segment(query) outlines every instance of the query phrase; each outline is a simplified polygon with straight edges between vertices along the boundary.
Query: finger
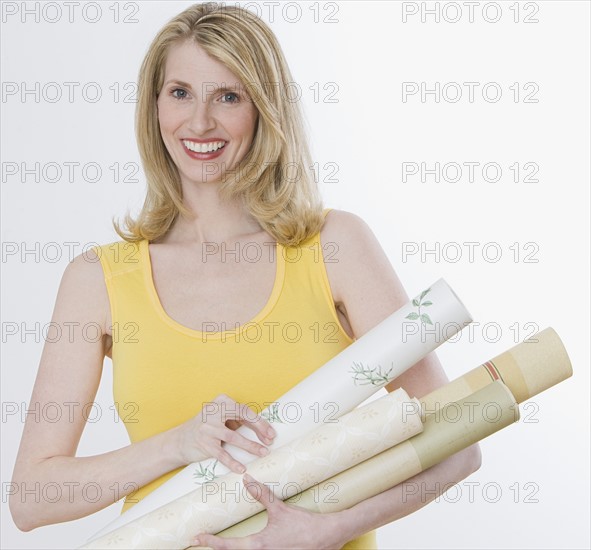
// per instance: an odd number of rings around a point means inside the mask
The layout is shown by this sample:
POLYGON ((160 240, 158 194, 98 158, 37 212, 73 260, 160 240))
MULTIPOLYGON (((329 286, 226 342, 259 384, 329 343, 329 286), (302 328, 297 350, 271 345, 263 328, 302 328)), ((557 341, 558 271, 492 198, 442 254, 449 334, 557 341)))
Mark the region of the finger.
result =
POLYGON ((226 451, 220 447, 216 454, 216 458, 229 469, 233 472, 241 474, 246 471, 246 467, 240 462, 236 460, 226 451))
POLYGON ((267 508, 270 515, 272 514, 274 508, 277 506, 278 500, 269 488, 264 484, 256 480, 248 474, 244 474, 243 478, 243 482, 246 488, 253 497, 267 508))
POLYGON ((256 457, 260 457, 265 456, 269 453, 269 449, 259 443, 248 438, 234 430, 231 429, 226 426, 208 426, 203 429, 203 435, 207 435, 208 442, 204 444, 207 451, 212 452, 209 456, 217 457, 223 443, 227 443, 245 450, 256 457))
POLYGON ((210 534, 200 534, 194 538, 191 544, 195 547, 204 548, 210 548, 213 550, 222 550, 226 548, 224 539, 210 534))
POLYGON ((207 547, 216 550, 250 549, 255 547, 252 543, 252 536, 232 538, 225 538, 210 534, 201 534, 194 538, 192 543, 194 546, 207 547))
POLYGON ((220 439, 237 447, 239 447, 256 456, 265 456, 269 454, 269 449, 257 442, 249 439, 237 432, 226 428, 220 439))
POLYGON ((267 444, 271 444, 276 434, 276 432, 267 419, 258 414, 245 404, 241 404, 240 409, 242 423, 248 425, 256 433, 260 440, 267 444))
POLYGON ((239 403, 233 400, 224 394, 215 398, 220 400, 222 415, 222 420, 232 419, 249 426, 257 435, 262 442, 267 444, 271 444, 276 434, 275 431, 268 421, 245 404, 239 403))

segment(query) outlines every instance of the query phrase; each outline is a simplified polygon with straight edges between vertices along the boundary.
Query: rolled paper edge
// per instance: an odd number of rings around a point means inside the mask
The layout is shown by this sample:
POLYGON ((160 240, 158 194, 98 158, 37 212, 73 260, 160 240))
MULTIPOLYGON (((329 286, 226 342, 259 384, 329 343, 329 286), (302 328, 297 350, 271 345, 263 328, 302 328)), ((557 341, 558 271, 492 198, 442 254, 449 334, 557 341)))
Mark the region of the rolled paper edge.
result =
POLYGON ((507 386, 500 379, 486 386, 458 401, 449 403, 440 409, 437 413, 426 416, 423 432, 409 440, 421 462, 422 470, 425 470, 474 443, 517 421, 519 417, 519 409, 515 398, 507 386), (492 406, 498 414, 492 417, 488 414, 492 406), (458 421, 458 411, 461 416, 458 421))
POLYGON ((468 319, 468 323, 473 322, 473 317, 463 302, 457 294, 449 284, 444 278, 439 278, 432 286, 436 284, 440 284, 445 286, 450 294, 454 297, 457 302, 463 309, 465 313, 466 318, 468 319))
MULTIPOLYGON (((519 373, 524 384, 523 391, 517 391, 516 396, 519 403, 525 401, 572 376, 573 372, 571 361, 563 342, 555 330, 551 326, 547 328, 509 349, 507 353, 502 355, 509 355, 519 369, 519 373)), ((502 364, 503 358, 495 357, 492 361, 497 367, 500 373, 504 376, 506 370, 510 373, 516 372, 512 369, 505 369, 502 364)))
POLYGON ((566 379, 572 375, 572 366, 564 345, 555 330, 549 327, 536 334, 450 382, 421 398, 425 414, 432 414, 447 403, 458 400, 482 388, 496 380, 500 380, 506 384, 515 397, 517 403, 521 403, 566 379))
MULTIPOLYGON (((463 449, 516 422, 519 418, 519 409, 516 401, 509 388, 501 381, 496 381, 460 400, 449 404, 443 409, 460 408, 466 411, 472 410, 477 422, 454 422, 443 411, 439 419, 436 415, 428 415, 422 432, 411 438, 293 497, 284 502, 315 512, 334 512, 342 510, 391 488, 418 474, 463 449), (491 403, 495 403, 501 408, 501 414, 493 420, 485 419, 483 415, 484 407, 491 403), (331 503, 331 484, 344 490, 350 496, 331 503), (388 472, 387 476, 381 475, 376 480, 376 472, 388 472), (438 429, 439 424, 447 424, 447 429, 438 429), (380 464, 388 464, 389 468, 381 468, 380 464), (475 402, 479 406, 472 406, 475 402)), ((266 526, 268 514, 263 511, 218 533, 218 536, 229 537, 246 536, 260 531, 266 526)))

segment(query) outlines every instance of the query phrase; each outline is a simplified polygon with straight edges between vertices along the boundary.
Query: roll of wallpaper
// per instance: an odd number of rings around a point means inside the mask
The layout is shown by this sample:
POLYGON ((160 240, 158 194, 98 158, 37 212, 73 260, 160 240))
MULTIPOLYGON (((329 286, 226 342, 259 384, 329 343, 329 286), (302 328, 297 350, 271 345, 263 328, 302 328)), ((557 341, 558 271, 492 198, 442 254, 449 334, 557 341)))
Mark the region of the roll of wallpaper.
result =
MULTIPOLYGON (((339 511, 380 493, 415 475, 417 471, 417 455, 412 444, 419 438, 430 438, 434 420, 452 415, 452 411, 436 413, 450 403, 470 399, 470 394, 484 389, 498 381, 504 382, 515 397, 517 404, 525 401, 572 376, 572 365, 564 345, 555 330, 549 327, 536 334, 451 382, 420 398, 426 418, 424 431, 407 442, 384 452, 286 501, 309 510, 328 512, 339 511), (335 487, 339 487, 342 498, 336 503, 332 497, 335 487), (323 504, 320 508, 318 502, 323 504)), ((267 524, 267 513, 262 512, 220 533, 224 537, 246 536, 259 531, 267 524)), ((469 440, 465 446, 476 442, 469 440)), ((442 460, 448 457, 451 453, 443 456, 442 460)))
POLYGON ((519 404, 573 375, 572 365, 561 339, 553 328, 549 327, 543 330, 460 377, 425 396, 421 400, 426 414, 439 408, 443 404, 455 401, 496 380, 502 380, 510 389, 519 404))
MULTIPOLYGON (((421 433, 293 497, 286 499, 286 502, 308 510, 323 513, 341 511, 407 480, 465 448, 483 439, 518 420, 519 410, 515 398, 505 384, 498 380, 455 402, 449 403, 441 408, 438 415, 432 414, 426 415, 423 429, 421 433)), ((217 534, 223 537, 242 537, 258 532, 267 525, 267 512, 263 511, 217 534)))
MULTIPOLYGON (((283 500, 308 488, 420 433, 423 429, 421 405, 417 399, 411 399, 403 389, 399 389, 348 413, 333 422, 325 423, 303 436, 250 463, 247 469, 250 475, 272 486, 275 495, 283 500)), ((263 505, 251 496, 243 485, 241 474, 230 473, 216 479, 128 524, 89 543, 81 548, 90 549, 104 548, 115 549, 186 549, 197 532, 216 533, 264 509, 263 505)))
MULTIPOLYGON (((328 410, 335 419, 350 411, 472 322, 471 315, 444 279, 440 279, 370 330, 277 400, 260 414, 275 424, 276 437, 270 449, 276 449, 310 431, 318 421, 314 413, 324 405, 330 406, 328 410), (290 416, 294 414, 294 404, 299 416, 295 422, 290 416)), ((212 458, 198 463, 190 464, 93 536, 92 540, 121 526, 193 490, 201 483, 208 482, 230 471, 223 465, 212 458)), ((257 457, 232 445, 224 444, 224 448, 236 459, 246 465, 257 457)), ((256 434, 243 425, 237 431, 246 438, 256 441, 256 434)))

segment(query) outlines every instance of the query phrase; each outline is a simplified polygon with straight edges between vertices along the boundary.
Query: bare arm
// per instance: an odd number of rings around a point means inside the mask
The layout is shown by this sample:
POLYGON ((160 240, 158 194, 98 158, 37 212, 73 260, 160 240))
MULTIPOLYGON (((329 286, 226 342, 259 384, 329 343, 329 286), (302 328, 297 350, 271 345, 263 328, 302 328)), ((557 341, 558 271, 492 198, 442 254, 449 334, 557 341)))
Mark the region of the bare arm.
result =
MULTIPOLYGON (((207 425, 199 415, 172 429, 114 451, 87 457, 76 457, 76 451, 85 425, 84 406, 93 402, 99 383, 108 340, 106 322, 109 304, 102 268, 95 253, 90 250, 86 256, 80 255, 64 270, 51 322, 62 328, 62 338, 49 334, 44 346, 32 395, 30 407, 38 406, 43 411, 47 403, 54 403, 61 408, 60 420, 40 418, 38 423, 28 414, 13 473, 12 487, 16 488, 8 502, 16 526, 25 532, 41 526, 72 520, 94 513, 166 473, 191 462, 214 456, 237 472, 240 466, 221 447, 221 441, 228 441, 253 453, 259 452, 264 446, 244 438, 224 425, 226 418, 217 421, 209 415, 207 425), (83 327, 100 326, 102 339, 93 336, 85 341, 83 327)), ((249 423, 267 445, 273 439, 265 438, 263 431, 271 428, 263 419, 249 423)), ((233 407, 227 407, 231 411, 238 411, 233 407)))
MULTIPOLYGON (((387 257, 371 230, 363 220, 354 214, 342 211, 331 211, 327 216, 321 241, 338 243, 337 263, 326 263, 335 301, 345 313, 356 338, 360 337, 407 302, 409 298, 387 257)), ((461 481, 480 467, 481 457, 479 445, 474 445, 409 480, 427 489, 414 495, 402 497, 402 484, 364 501, 339 514, 338 527, 350 540, 370 530, 384 525, 418 510, 437 497, 436 488, 461 481)), ((385 387, 390 392, 401 386, 412 396, 419 398, 449 381, 435 353, 431 353, 385 387)))
POLYGON ((49 333, 44 346, 31 399, 31 407, 38 405, 41 411, 47 403, 56 403, 62 416, 56 423, 41 416, 38 422, 28 414, 13 473, 13 481, 19 489, 10 497, 9 505, 15 523, 20 530, 27 531, 40 526, 80 518, 103 508, 115 502, 113 486, 128 489, 119 493, 119 499, 133 490, 130 481, 140 486, 179 466, 179 462, 169 450, 170 433, 165 433, 118 450, 91 457, 75 457, 76 452, 85 423, 83 412, 85 405, 93 402, 100 380, 108 340, 105 322, 109 304, 101 266, 94 252, 89 251, 86 256, 80 254, 66 267, 60 284, 51 322, 61 328, 61 338, 49 333), (101 338, 84 339, 82 329, 90 323, 101 328, 101 338), (45 486, 51 502, 43 498, 45 486), (141 459, 142 469, 135 467, 141 459), (42 489, 38 492, 34 490, 37 484, 42 489), (61 491, 61 499, 54 499, 61 491))

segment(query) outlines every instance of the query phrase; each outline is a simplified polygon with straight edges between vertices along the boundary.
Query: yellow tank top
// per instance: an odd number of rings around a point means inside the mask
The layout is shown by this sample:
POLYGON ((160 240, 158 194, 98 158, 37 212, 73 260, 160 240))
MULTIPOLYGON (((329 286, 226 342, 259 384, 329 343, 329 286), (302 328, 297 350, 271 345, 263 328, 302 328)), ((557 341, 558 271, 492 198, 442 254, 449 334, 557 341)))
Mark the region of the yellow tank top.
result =
MULTIPOLYGON (((258 413, 265 408, 265 403, 273 402, 353 342, 340 324, 334 305, 324 262, 333 252, 328 242, 323 253, 318 232, 296 247, 275 246, 276 277, 271 294, 263 309, 248 322, 237 327, 215 327, 216 332, 195 330, 182 325, 167 315, 161 304, 153 282, 148 242, 129 243, 122 240, 95 247, 103 269, 111 308, 112 332, 113 395, 118 412, 133 443, 170 429, 197 415, 205 404, 224 392, 237 402, 247 403, 258 413)), ((157 478, 126 498, 122 513, 178 472, 180 468, 157 478)), ((377 548, 374 530, 346 544, 345 549, 377 548)))

